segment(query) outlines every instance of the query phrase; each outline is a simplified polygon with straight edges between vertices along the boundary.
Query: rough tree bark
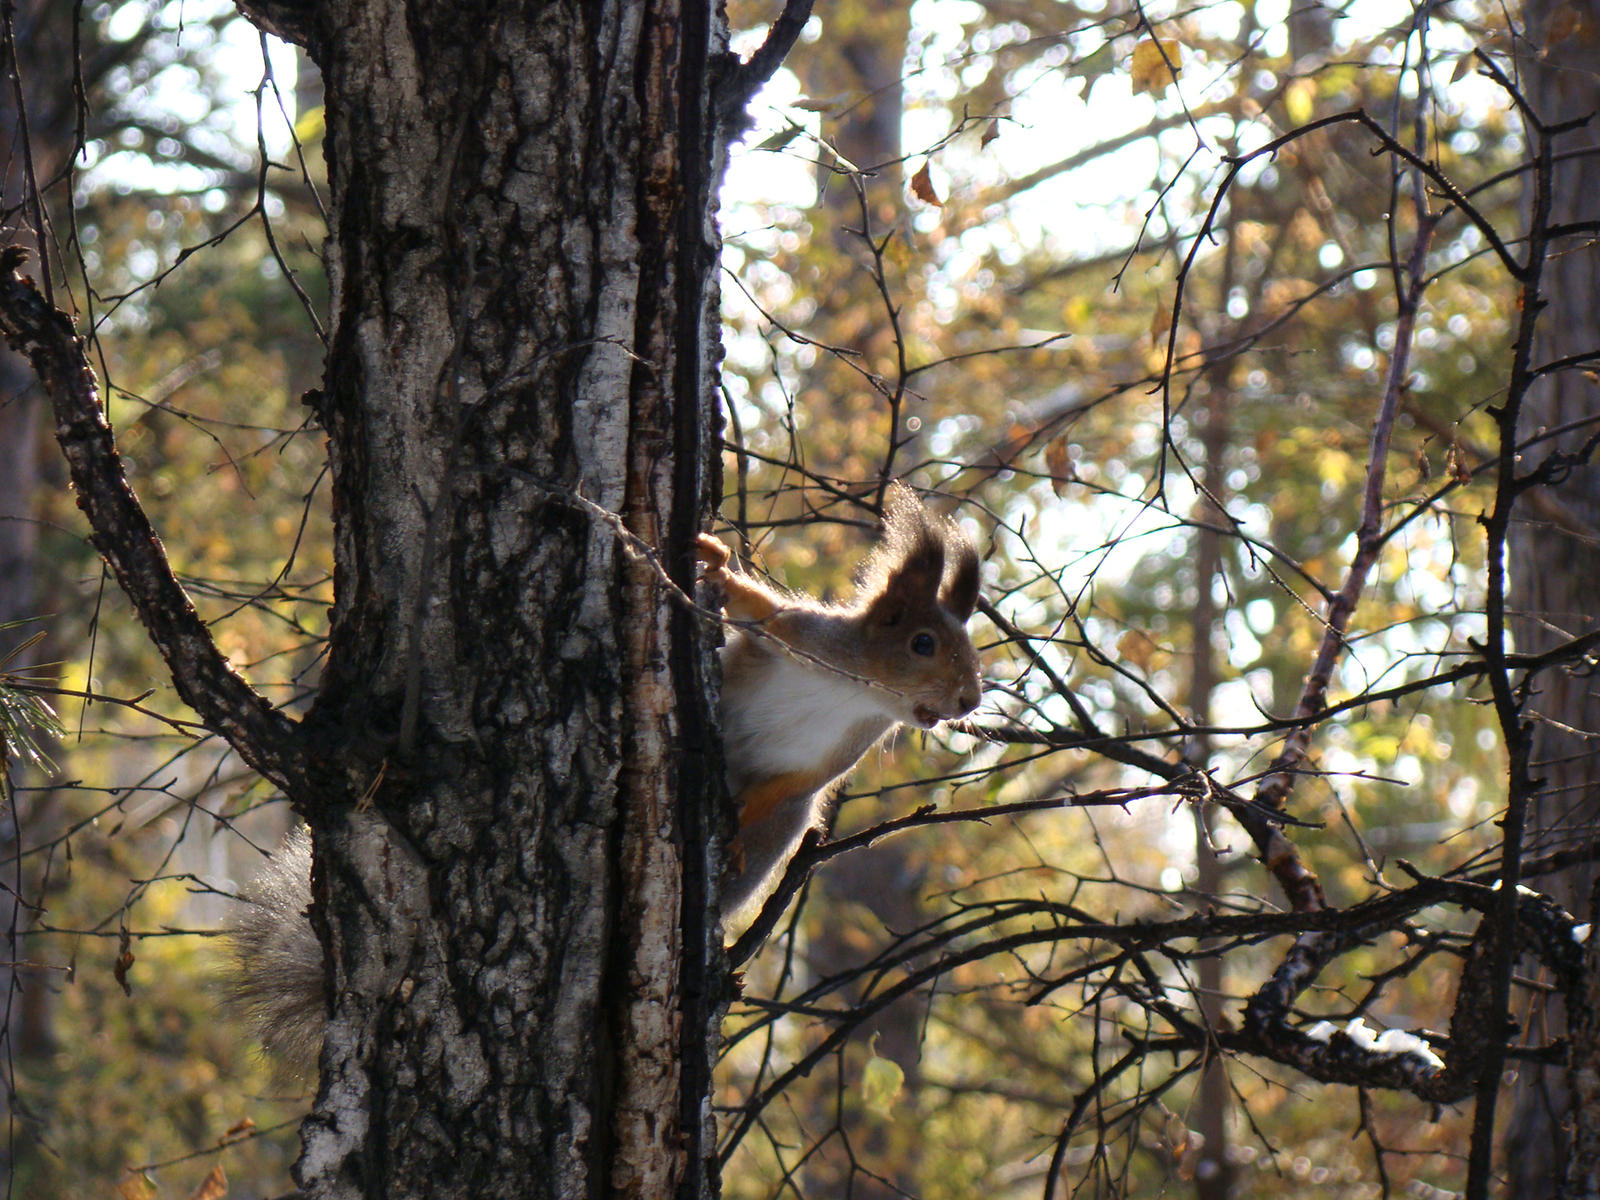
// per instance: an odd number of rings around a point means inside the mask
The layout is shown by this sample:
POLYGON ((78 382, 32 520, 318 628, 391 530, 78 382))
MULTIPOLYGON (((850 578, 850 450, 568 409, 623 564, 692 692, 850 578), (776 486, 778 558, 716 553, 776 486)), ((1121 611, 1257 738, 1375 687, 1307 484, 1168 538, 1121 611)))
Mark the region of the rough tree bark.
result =
POLYGON ((42 377, 92 535, 172 669, 179 695, 308 817, 316 849, 312 917, 326 948, 329 1014, 319 1090, 295 1173, 310 1198, 715 1196, 709 1072, 727 974, 714 910, 722 789, 708 673, 716 631, 671 601, 693 585, 692 540, 716 497, 717 248, 711 217, 722 132, 797 34, 809 5, 793 4, 749 65, 728 59, 721 9, 705 0, 515 6, 435 0, 240 0, 247 17, 307 48, 324 73, 330 186, 330 328, 324 390, 307 396, 327 434, 333 487, 337 588, 324 673, 312 711, 299 725, 272 709, 227 665, 177 584, 122 472, 82 345, 7 254, 0 259, 0 325, 42 377))
POLYGON ((317 402, 333 464, 338 596, 324 681, 308 724, 322 743, 316 782, 302 798, 318 844, 318 918, 327 936, 332 1011, 317 1105, 303 1132, 302 1184, 315 1196, 670 1195, 712 1159, 705 1126, 712 1011, 679 1008, 685 988, 712 999, 717 989, 704 849, 717 789, 701 630, 670 615, 655 563, 631 555, 607 513, 670 563, 680 588, 692 581, 689 540, 710 514, 715 456, 707 371, 714 315, 710 66, 721 45, 710 5, 571 4, 538 10, 443 3, 319 4, 306 42, 326 81, 332 227, 326 255, 333 307, 326 390, 317 402))
MULTIPOLYGON (((1516 631, 1519 651, 1535 653, 1596 628, 1600 613, 1600 469, 1591 464, 1574 470, 1562 484, 1530 493, 1522 522, 1512 528, 1510 562, 1513 606, 1522 616, 1516 631)), ((1581 669, 1544 674, 1530 707, 1535 717, 1530 769, 1545 782, 1529 813, 1532 854, 1593 840, 1600 809, 1600 699, 1593 671, 1581 669)), ((1548 125, 1600 111, 1600 4, 1592 0, 1530 0, 1525 13, 1530 52, 1521 59, 1521 83, 1530 105, 1548 125)), ((1582 1154, 1561 1127, 1571 1119, 1566 1071, 1525 1065, 1520 1071, 1504 1161, 1510 1195, 1538 1200, 1557 1194, 1569 1150, 1582 1154)), ((1592 231, 1557 243, 1544 271, 1546 310, 1542 315, 1535 358, 1540 364, 1600 349, 1595 313, 1600 310, 1600 252, 1592 231)), ((1600 133, 1591 120, 1587 129, 1563 135, 1557 142, 1550 219, 1555 225, 1599 219, 1600 133)), ((1524 436, 1595 417, 1600 400, 1591 372, 1575 369, 1549 374, 1533 386, 1526 400, 1524 436)), ((1595 868, 1581 865, 1539 884, 1582 920, 1591 920, 1595 868)), ((1530 1018, 1549 1028, 1534 1031, 1559 1037, 1568 1021, 1558 993, 1530 1018)), ((1589 1063, 1572 1062, 1579 1098, 1586 1090, 1579 1077, 1600 1071, 1592 1029, 1586 1040, 1576 1027, 1575 1056, 1588 1044, 1589 1063)), ((1552 448, 1576 451, 1595 431, 1583 425, 1534 453, 1540 459, 1552 448)), ((1577 1124, 1600 1128, 1593 1082, 1577 1124)), ((1598 1196, 1596 1179, 1581 1185, 1579 1168, 1570 1195, 1598 1196)), ((1590 977, 1600 978, 1600 966, 1591 953, 1590 977)), ((1591 1145, 1588 1172, 1599 1158, 1591 1145)))

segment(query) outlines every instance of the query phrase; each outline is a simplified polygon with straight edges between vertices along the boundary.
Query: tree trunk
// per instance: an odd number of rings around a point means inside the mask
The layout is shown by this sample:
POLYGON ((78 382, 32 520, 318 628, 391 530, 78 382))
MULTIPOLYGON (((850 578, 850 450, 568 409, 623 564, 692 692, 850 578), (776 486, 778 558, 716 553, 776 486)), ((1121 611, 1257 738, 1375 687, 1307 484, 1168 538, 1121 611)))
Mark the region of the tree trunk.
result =
MULTIPOLYGON (((1208 527, 1195 530, 1196 601, 1191 614, 1192 656, 1189 704, 1195 722, 1208 727, 1218 681, 1213 638, 1221 617, 1213 592, 1223 568, 1223 539, 1216 529, 1226 527, 1224 454, 1233 433, 1227 365, 1210 371, 1202 438, 1205 449, 1205 482, 1208 492, 1196 505, 1196 519, 1208 527)), ((1228 1123, 1233 1104, 1226 1063, 1219 1052, 1209 1054, 1201 1072, 1191 1120, 1202 1141, 1193 1173, 1195 1200, 1227 1200, 1234 1192, 1236 1169, 1228 1154, 1228 1123)), ((1215 940, 1200 944, 1209 953, 1195 964, 1196 1001, 1208 1029, 1219 1035, 1230 1027, 1224 1006, 1224 960, 1215 940)), ((1217 814, 1215 806, 1194 806, 1197 875, 1193 891, 1204 899, 1222 896, 1227 871, 1216 850, 1214 836, 1217 814)), ((1190 749, 1193 761, 1207 768, 1212 754, 1211 738, 1201 735, 1190 749)), ((1229 256, 1224 294, 1231 285, 1236 226, 1231 222, 1224 253, 1229 256)))
POLYGON ((800 31, 810 5, 793 0, 749 64, 730 59, 721 9, 701 0, 547 5, 537 11, 441 0, 239 0, 247 17, 307 48, 323 72, 331 205, 326 257, 331 309, 324 391, 307 395, 329 439, 336 587, 323 677, 304 723, 273 708, 232 668, 190 603, 127 479, 86 353, 70 319, 22 272, 26 251, 0 247, 0 330, 39 375, 92 539, 172 671, 176 694, 307 817, 314 841, 311 918, 323 945, 328 1015, 317 1100, 304 1125, 296 1174, 308 1198, 710 1196, 718 1193, 709 1075, 728 986, 715 887, 728 825, 714 712, 714 628, 686 599, 694 584, 693 542, 716 497, 717 242, 711 216, 722 141, 800 31))
POLYGON ((709 675, 715 631, 669 601, 693 586, 692 541, 715 497, 716 241, 710 219, 717 158, 712 88, 726 62, 723 18, 709 3, 571 4, 539 10, 388 0, 257 0, 246 15, 309 48, 325 80, 332 227, 325 251, 332 297, 325 391, 309 396, 328 436, 336 544, 336 598, 319 695, 303 724, 273 709, 229 665, 183 592, 126 478, 82 343, 8 247, 0 258, 0 327, 39 374, 93 539, 172 670, 177 694, 308 817, 316 849, 311 917, 324 943, 329 1017, 318 1093, 295 1172, 309 1198, 711 1196, 718 1192, 709 1114, 711 1060, 727 979, 715 915, 721 782, 709 675))
MULTIPOLYGON (((1514 608, 1524 615, 1517 629, 1518 651, 1535 654, 1566 638, 1593 631, 1600 621, 1600 470, 1591 464, 1574 470, 1564 483, 1532 493, 1521 510, 1524 520, 1512 529, 1510 562, 1514 608)), ((1543 853, 1594 839, 1600 801, 1600 697, 1592 671, 1545 672, 1531 706, 1535 715, 1531 770, 1545 781, 1529 815, 1530 852, 1543 853)), ((1568 1119, 1569 1083, 1560 1069, 1522 1066, 1507 1141, 1508 1195, 1537 1200, 1556 1194, 1569 1149, 1592 1164, 1600 1161, 1600 1145, 1583 1150, 1585 1128, 1600 1134, 1600 1094, 1583 1080, 1600 1078, 1594 1031, 1584 1032, 1582 1014, 1575 1014, 1573 1080, 1583 1105, 1577 1115, 1580 1145, 1574 1147, 1562 1126, 1568 1119)), ((1523 59, 1522 88, 1546 124, 1594 113, 1600 106, 1600 83, 1593 66, 1600 58, 1600 2, 1531 0, 1526 12, 1530 43, 1544 52, 1523 59)), ((1558 242, 1544 270, 1546 309, 1535 351, 1536 364, 1600 348, 1594 313, 1600 310, 1600 249, 1589 235, 1558 242)), ((1600 405, 1600 388, 1580 370, 1547 375, 1528 392, 1522 436, 1594 416, 1600 405)), ((1594 221, 1600 214, 1600 161, 1592 153, 1556 163, 1550 222, 1594 221)), ((1593 920, 1594 866, 1586 864, 1538 883, 1583 920, 1593 920)), ((1532 450, 1529 462, 1539 462, 1555 447, 1572 452, 1594 433, 1591 425, 1532 450)), ((1530 1016, 1556 1037, 1564 1032, 1568 1016, 1554 993, 1544 1012, 1530 1016)), ((1600 145, 1593 122, 1588 128, 1559 138, 1558 154, 1600 145)), ((1596 1181, 1574 1179, 1572 1195, 1596 1196, 1596 1181)), ((1590 973, 1600 971, 1591 946, 1590 973)))
POLYGON ((659 561, 692 590, 691 536, 711 513, 716 456, 709 384, 715 312, 710 63, 723 34, 709 4, 567 4, 542 10, 389 1, 321 5, 308 42, 326 83, 332 230, 325 254, 333 298, 326 389, 319 403, 334 476, 337 596, 324 681, 308 724, 318 742, 315 785, 293 798, 311 820, 317 852, 315 919, 327 945, 331 1009, 320 1094, 302 1133, 301 1183, 312 1197, 654 1196, 710 1194, 709 1058, 721 981, 705 848, 720 789, 706 684, 707 630, 670 615, 659 561), (632 554, 629 539, 664 552, 655 561, 632 554))

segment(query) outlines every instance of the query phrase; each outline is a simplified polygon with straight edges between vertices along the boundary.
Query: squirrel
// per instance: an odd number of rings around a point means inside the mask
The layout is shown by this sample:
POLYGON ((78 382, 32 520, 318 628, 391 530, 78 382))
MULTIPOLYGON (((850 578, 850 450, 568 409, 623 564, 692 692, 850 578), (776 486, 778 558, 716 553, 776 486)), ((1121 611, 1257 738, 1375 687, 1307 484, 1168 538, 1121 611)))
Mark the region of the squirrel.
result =
MULTIPOLYGON (((739 830, 731 847, 729 876, 722 893, 725 920, 741 922, 766 898, 808 830, 821 824, 837 786, 865 753, 903 723, 927 729, 975 710, 981 694, 978 656, 964 628, 979 598, 980 566, 975 547, 955 525, 931 516, 909 488, 896 482, 887 490, 883 538, 861 565, 854 601, 839 605, 784 591, 730 568, 731 553, 719 539, 703 533, 696 542, 698 561, 732 625, 721 655, 723 682, 721 705, 727 787, 739 806, 739 830)), ((325 1021, 323 952, 308 919, 312 849, 309 831, 302 825, 289 834, 264 869, 239 892, 245 904, 232 925, 234 1000, 253 1026, 269 1055, 292 1075, 313 1076, 325 1021)))
POLYGON ((909 488, 896 482, 886 495, 884 536, 861 566, 854 600, 846 605, 828 605, 804 595, 780 591, 728 568, 730 553, 720 540, 703 533, 696 542, 705 577, 721 594, 726 615, 735 624, 721 653, 723 680, 720 711, 728 788, 738 807, 739 830, 731 848, 732 876, 723 889, 724 917, 737 924, 766 898, 807 831, 821 824, 838 783, 870 749, 903 723, 927 729, 973 712, 982 693, 978 657, 965 628, 978 599, 980 575, 977 551, 958 527, 932 517, 909 488))

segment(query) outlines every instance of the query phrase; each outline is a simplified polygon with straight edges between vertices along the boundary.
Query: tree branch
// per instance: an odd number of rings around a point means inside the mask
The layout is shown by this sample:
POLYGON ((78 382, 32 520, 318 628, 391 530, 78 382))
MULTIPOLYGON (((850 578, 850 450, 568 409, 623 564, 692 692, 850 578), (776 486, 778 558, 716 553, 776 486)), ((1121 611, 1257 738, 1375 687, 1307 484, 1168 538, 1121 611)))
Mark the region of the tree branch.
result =
POLYGON ((236 0, 236 5, 241 15, 262 31, 308 49, 311 47, 314 0, 236 0))
POLYGON ((793 46, 811 15, 814 0, 785 0, 784 9, 769 30, 767 38, 748 60, 736 67, 717 90, 715 109, 718 132, 727 141, 733 141, 742 123, 746 106, 776 71, 793 46))
POLYGON ((90 523, 92 543, 105 558, 171 670, 179 696, 253 768, 286 791, 303 772, 294 723, 275 708, 232 669, 176 579, 159 540, 130 486, 103 411, 91 366, 68 317, 47 303, 31 279, 17 272, 29 252, 14 245, 0 251, 0 331, 14 349, 28 358, 52 403, 58 440, 67 459, 78 502, 90 523))

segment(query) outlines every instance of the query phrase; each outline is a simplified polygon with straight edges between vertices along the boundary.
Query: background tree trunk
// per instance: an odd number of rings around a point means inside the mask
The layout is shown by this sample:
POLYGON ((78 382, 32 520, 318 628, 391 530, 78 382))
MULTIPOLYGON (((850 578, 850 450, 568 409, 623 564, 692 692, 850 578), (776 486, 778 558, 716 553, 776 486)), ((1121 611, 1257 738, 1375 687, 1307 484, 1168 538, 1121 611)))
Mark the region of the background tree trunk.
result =
MULTIPOLYGON (((797 58, 794 67, 811 97, 848 97, 844 113, 828 129, 831 144, 855 167, 871 173, 852 180, 838 173, 839 165, 825 156, 818 170, 817 228, 829 230, 844 277, 833 284, 865 305, 873 302, 858 295, 871 287, 868 246, 861 236, 864 218, 858 186, 865 191, 865 220, 875 240, 908 219, 901 198, 903 175, 900 166, 905 61, 911 5, 897 2, 877 4, 833 28, 828 24, 826 54, 814 51, 797 58)), ((907 839, 890 838, 830 863, 817 879, 824 892, 820 902, 843 911, 870 912, 885 930, 917 928, 923 918, 924 873, 907 839)), ((908 1089, 918 1089, 924 1009, 910 996, 877 1015, 857 1036, 872 1042, 876 1054, 901 1066, 908 1089)), ((917 1182, 905 1171, 888 1181, 857 1169, 853 1158, 841 1163, 820 1155, 805 1172, 810 1195, 848 1191, 867 1200, 915 1193, 917 1182)), ((859 935, 848 921, 824 920, 817 925, 809 944, 809 964, 816 977, 830 977, 858 964, 862 956, 859 935)), ((822 338, 868 355, 884 347, 870 344, 886 332, 878 322, 863 329, 849 327, 848 319, 860 311, 854 304, 827 305, 818 324, 822 338), (847 321, 828 320, 828 307, 847 321)), ((830 409, 848 411, 862 385, 830 356, 823 356, 806 376, 805 389, 820 389, 830 409)), ((838 1115, 846 1142, 863 1154, 878 1156, 891 1131, 883 1122, 844 1112, 838 1115)))
MULTIPOLYGON (((1568 637, 1584 635, 1600 626, 1600 467, 1576 468, 1563 484, 1531 493, 1524 521, 1511 529, 1512 606, 1523 615, 1517 629, 1518 650, 1536 654, 1568 637)), ((1531 853, 1547 853, 1594 839, 1600 810, 1600 696, 1592 671, 1546 672, 1531 706, 1535 719, 1530 770, 1545 781, 1530 813, 1531 853)), ((1526 11, 1527 34, 1536 51, 1523 59, 1522 89, 1546 124, 1591 114, 1600 108, 1600 5, 1591 0, 1531 0, 1526 11)), ((1538 1200, 1556 1194, 1569 1140, 1561 1125, 1568 1120, 1569 1090, 1562 1070, 1525 1065, 1520 1069, 1516 1103, 1507 1135, 1508 1194, 1538 1200)), ((1541 318, 1536 363, 1596 350, 1600 340, 1594 316, 1600 309, 1600 251, 1591 235, 1558 243, 1545 269, 1544 291, 1551 304, 1541 318)), ((1523 437, 1595 415, 1600 393, 1592 376, 1572 369, 1545 377, 1528 393, 1523 437)), ((1600 161, 1592 152, 1556 163, 1550 222, 1594 221, 1599 215, 1600 161)), ((1583 920, 1593 920, 1594 864, 1586 863, 1537 884, 1583 920)), ((1552 992, 1544 1010, 1518 1015, 1540 1035, 1561 1036, 1568 1022, 1558 994, 1552 992)), ((1587 425, 1531 452, 1533 461, 1541 461, 1552 448, 1573 451, 1595 432, 1587 425)), ((1560 154, 1600 145, 1593 122, 1586 129, 1562 136, 1554 147, 1560 154)), ((1590 973, 1600 968, 1591 953, 1590 973)))
MULTIPOLYGON (((0 345, 0 627, 0 653, 0 670, 23 672, 43 683, 53 679, 58 668, 38 664, 57 660, 58 648, 22 647, 33 636, 50 628, 42 601, 37 494, 44 448, 39 385, 25 358, 0 345)), ((6 212, 25 212, 30 202, 25 165, 30 155, 37 179, 52 180, 73 152, 78 132, 71 71, 29 72, 20 81, 29 137, 25 156, 17 88, 0 87, 0 128, 4 134, 3 202, 6 212)), ((9 1054, 29 1058, 55 1049, 50 1017, 50 988, 44 973, 11 966, 15 961, 48 961, 48 950, 26 950, 14 939, 5 964, 0 965, 0 987, 8 999, 0 1010, 0 1021, 9 1054)), ((20 56, 64 63, 72 60, 72 8, 37 0, 22 4, 10 19, 20 56)), ((50 793, 30 790, 13 794, 14 809, 0 824, 0 858, 8 883, 14 881, 21 831, 32 831, 47 818, 53 803, 50 793)), ((14 888, 8 886, 0 896, 0 928, 20 935, 30 924, 31 916, 19 907, 14 888)), ((7 237, 33 244, 25 229, 7 237)), ((10 1078, 0 1106, 10 1106, 10 1078)), ((59 762, 59 748, 52 747, 52 758, 59 762)))
MULTIPOLYGON (((292 790, 315 835, 314 919, 326 943, 331 1015, 318 1100, 303 1129, 299 1178, 311 1197, 710 1195, 709 1052, 723 984, 707 847, 722 783, 709 732, 708 630, 672 616, 656 560, 630 554, 629 538, 658 549, 680 587, 693 587, 690 542, 716 496, 714 406, 708 398, 716 316, 711 66, 724 38, 709 4, 564 4, 540 10, 390 1, 319 5, 305 39, 325 78, 332 227, 326 251, 332 306, 325 390, 318 403, 333 468, 337 598, 321 692, 303 730, 314 748, 309 784, 292 790)), ((295 35, 296 9, 263 4, 257 20, 295 35)))

